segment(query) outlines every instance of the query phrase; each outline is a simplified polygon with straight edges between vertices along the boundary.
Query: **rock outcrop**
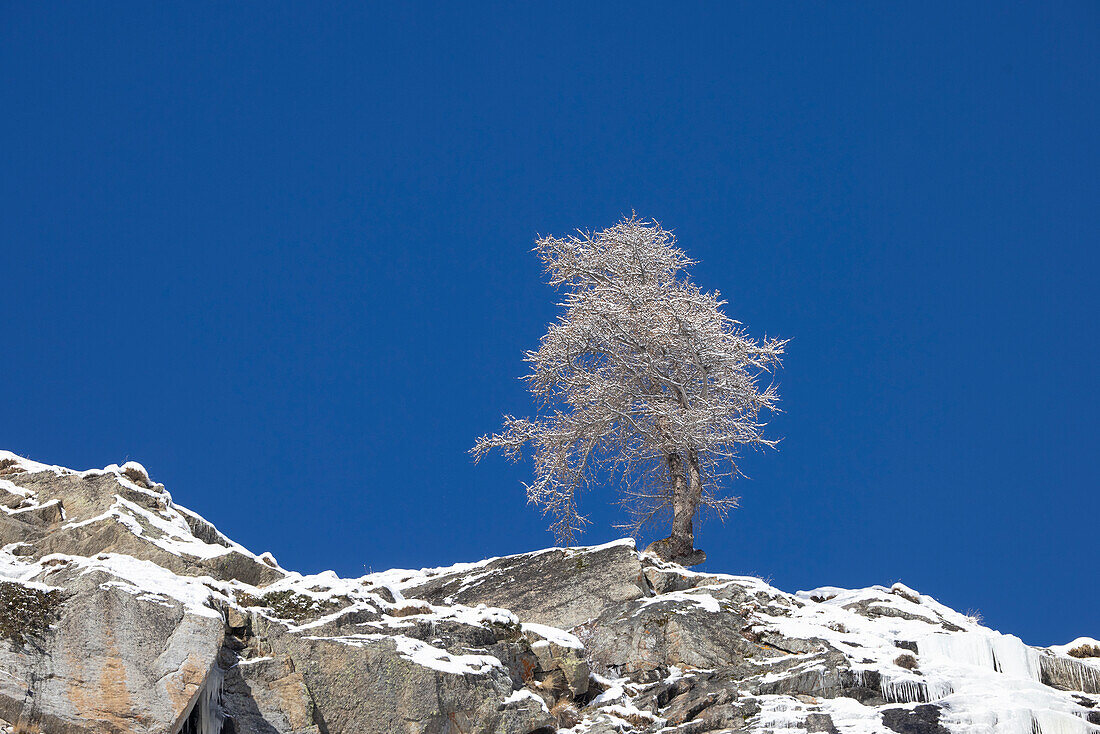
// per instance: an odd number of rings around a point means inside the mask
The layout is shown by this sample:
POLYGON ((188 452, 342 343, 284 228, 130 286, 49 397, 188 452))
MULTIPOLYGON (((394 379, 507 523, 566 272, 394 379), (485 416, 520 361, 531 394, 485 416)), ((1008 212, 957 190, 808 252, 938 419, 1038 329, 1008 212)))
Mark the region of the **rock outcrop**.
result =
POLYGON ((996 732, 1100 733, 1100 658, 1090 637, 1053 649, 1029 647, 902 585, 855 590, 827 587, 789 595, 754 577, 697 573, 637 551, 629 540, 593 547, 546 550, 437 569, 385 571, 354 579, 286 572, 268 555, 254 555, 181 506, 136 463, 77 473, 0 452, 0 731, 70 734, 364 734, 369 732, 569 734, 748 732, 996 732))

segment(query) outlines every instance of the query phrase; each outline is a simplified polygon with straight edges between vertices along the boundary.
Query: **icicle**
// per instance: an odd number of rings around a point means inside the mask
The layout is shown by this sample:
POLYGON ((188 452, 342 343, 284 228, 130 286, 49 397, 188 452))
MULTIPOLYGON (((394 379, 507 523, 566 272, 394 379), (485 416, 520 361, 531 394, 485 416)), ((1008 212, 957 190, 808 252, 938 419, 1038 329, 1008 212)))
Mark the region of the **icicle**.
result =
POLYGON ((884 675, 881 679, 881 688, 883 697, 886 701, 894 703, 927 703, 939 700, 951 694, 953 690, 950 684, 944 681, 925 681, 912 678, 900 678, 892 679, 884 675))
POLYGON ((179 734, 221 734, 222 729, 225 719, 221 703, 222 699, 222 687, 224 674, 221 668, 215 665, 206 679, 198 695, 191 711, 179 734))
POLYGON ((1048 655, 1044 655, 1039 658, 1043 682, 1058 688, 1066 688, 1092 694, 1100 694, 1100 670, 1073 659, 1048 655))
POLYGON ((853 682, 862 688, 875 685, 874 677, 866 674, 873 672, 877 675, 877 682, 884 700, 891 703, 927 703, 937 701, 951 694, 954 690, 950 682, 936 677, 929 679, 920 678, 911 673, 892 676, 888 671, 876 671, 860 669, 852 669, 853 682))
POLYGON ((953 710, 949 708, 944 711, 945 716, 940 722, 953 732, 992 734, 1095 734, 1096 729, 1081 718, 1070 714, 1047 711, 1034 711, 1026 708, 1004 709, 997 710, 987 709, 953 710))
POLYGON ((911 679, 901 680, 893 680, 883 677, 881 683, 883 697, 886 701, 899 703, 920 702, 928 702, 928 689, 922 682, 911 679))
POLYGON ((804 732, 803 721, 805 709, 799 702, 781 697, 773 698, 761 702, 761 709, 753 721, 754 729, 769 733, 786 731, 797 732, 804 732))
POLYGON ((1025 644, 1016 636, 993 633, 964 632, 951 634, 933 634, 917 642, 920 656, 936 661, 967 664, 996 671, 1009 676, 1031 680, 1040 680, 1040 662, 1038 652, 1025 644))
POLYGON ((1097 730, 1081 718, 1068 714, 1049 711, 1034 711, 1032 713, 1035 734, 1092 734, 1097 730))

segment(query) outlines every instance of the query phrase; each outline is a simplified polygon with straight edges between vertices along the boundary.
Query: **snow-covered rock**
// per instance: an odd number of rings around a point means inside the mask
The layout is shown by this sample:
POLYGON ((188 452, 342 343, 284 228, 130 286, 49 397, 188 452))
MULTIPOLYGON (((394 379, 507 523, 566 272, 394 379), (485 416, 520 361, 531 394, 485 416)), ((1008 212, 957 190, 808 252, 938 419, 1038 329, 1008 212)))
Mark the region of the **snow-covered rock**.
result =
POLYGON ((693 572, 637 552, 629 540, 588 548, 552 549, 436 569, 383 571, 355 579, 287 572, 268 554, 255 555, 182 506, 136 462, 81 473, 0 452, 0 732, 219 734, 360 734, 366 732, 493 732, 525 734, 764 732, 1100 734, 1100 645, 1090 637, 1044 650, 1002 634, 903 585, 852 590, 826 587, 790 595, 757 578, 693 572))

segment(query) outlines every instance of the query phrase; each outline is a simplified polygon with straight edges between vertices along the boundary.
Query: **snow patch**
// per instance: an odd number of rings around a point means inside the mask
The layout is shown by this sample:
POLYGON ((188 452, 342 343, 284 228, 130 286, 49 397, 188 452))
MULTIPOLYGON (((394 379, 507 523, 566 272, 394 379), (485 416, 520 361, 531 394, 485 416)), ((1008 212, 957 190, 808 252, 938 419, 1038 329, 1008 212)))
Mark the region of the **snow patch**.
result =
POLYGON ((505 706, 513 704, 519 704, 527 700, 532 700, 538 703, 545 713, 550 713, 549 709, 546 704, 543 698, 532 691, 528 689, 521 688, 511 693, 503 702, 505 706))
POLYGON ((503 663, 494 656, 478 654, 455 655, 422 641, 401 635, 361 634, 332 637, 307 637, 307 639, 331 641, 356 647, 362 647, 368 643, 388 640, 392 642, 401 657, 418 665, 444 673, 455 675, 483 675, 489 673, 494 669, 503 669, 503 663))
POLYGON ((557 628, 535 623, 522 623, 521 626, 522 631, 531 633, 543 639, 560 647, 578 650, 583 650, 583 644, 575 635, 557 628))

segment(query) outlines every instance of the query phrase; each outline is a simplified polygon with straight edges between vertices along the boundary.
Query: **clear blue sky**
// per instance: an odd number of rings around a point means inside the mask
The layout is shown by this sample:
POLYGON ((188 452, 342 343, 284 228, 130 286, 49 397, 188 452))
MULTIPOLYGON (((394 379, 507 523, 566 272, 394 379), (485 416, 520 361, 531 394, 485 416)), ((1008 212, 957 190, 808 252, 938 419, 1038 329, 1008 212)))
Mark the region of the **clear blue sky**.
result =
MULTIPOLYGON (((0 448, 81 469, 136 458, 186 504, 256 551, 270 550, 289 568, 357 575, 369 568, 436 565, 544 547, 553 541, 519 485, 531 469, 495 458, 473 466, 465 450, 505 412, 528 412, 521 359, 556 313, 531 248, 535 235, 607 226, 632 209, 675 230, 697 265, 696 281, 721 290, 751 333, 792 339, 781 382, 785 413, 773 422, 782 449, 749 460, 742 507, 726 525, 705 524, 697 537, 712 570, 763 575, 786 590, 902 581, 1036 644, 1100 634, 1097 488, 1100 181, 1100 4, 1074 3, 655 4, 445 5, 268 3, 6 3, 0 11, 0 248, 0 448)), ((584 542, 613 539, 611 495, 591 495, 583 503, 595 522, 584 542)))

